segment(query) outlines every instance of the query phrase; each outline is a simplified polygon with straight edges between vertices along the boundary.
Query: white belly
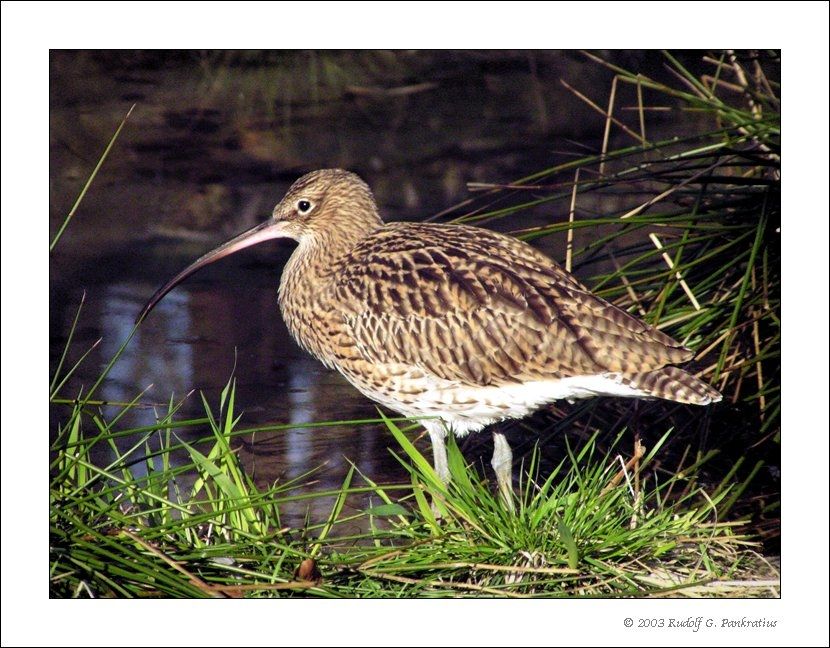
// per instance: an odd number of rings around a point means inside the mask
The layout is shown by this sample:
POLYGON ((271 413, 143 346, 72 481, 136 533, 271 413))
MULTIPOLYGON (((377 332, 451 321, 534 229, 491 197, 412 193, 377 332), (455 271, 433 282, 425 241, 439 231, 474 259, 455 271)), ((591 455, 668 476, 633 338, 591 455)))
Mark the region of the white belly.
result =
POLYGON ((389 389, 378 390, 353 382, 365 395, 407 416, 440 416, 453 430, 458 437, 504 419, 521 418, 556 400, 585 398, 597 396, 636 397, 649 396, 646 392, 623 384, 619 376, 614 374, 606 374, 527 382, 513 385, 473 387, 456 382, 441 379, 418 372, 418 375, 397 376, 390 380, 389 389), (409 396, 400 389, 404 381, 408 392, 421 392, 409 396))

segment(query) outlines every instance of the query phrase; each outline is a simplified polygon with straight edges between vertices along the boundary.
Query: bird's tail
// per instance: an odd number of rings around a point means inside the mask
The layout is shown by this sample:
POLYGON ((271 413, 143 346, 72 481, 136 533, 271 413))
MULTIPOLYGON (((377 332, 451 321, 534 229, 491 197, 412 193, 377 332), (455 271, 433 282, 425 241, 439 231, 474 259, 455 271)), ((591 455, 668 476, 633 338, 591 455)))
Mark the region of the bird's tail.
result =
POLYGON ((626 376, 629 385, 641 390, 651 396, 686 404, 705 405, 721 401, 722 396, 716 389, 683 370, 673 366, 668 366, 657 370, 626 376))

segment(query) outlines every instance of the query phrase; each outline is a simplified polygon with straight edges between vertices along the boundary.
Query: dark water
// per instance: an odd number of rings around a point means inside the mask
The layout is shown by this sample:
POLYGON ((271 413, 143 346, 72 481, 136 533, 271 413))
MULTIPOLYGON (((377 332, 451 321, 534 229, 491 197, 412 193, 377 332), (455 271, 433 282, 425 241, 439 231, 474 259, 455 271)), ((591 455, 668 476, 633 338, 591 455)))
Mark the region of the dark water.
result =
MULTIPOLYGON (((68 397, 92 383, 131 331, 136 314, 155 289, 186 264, 230 235, 266 218, 287 187, 302 171, 337 165, 359 172, 373 188, 386 221, 431 216, 468 197, 467 181, 509 181, 561 161, 569 138, 596 143, 604 125, 558 84, 560 74, 598 76, 605 88, 606 76, 567 53, 376 55, 370 53, 234 55, 163 53, 53 52, 51 61, 50 170, 51 233, 56 230, 121 117, 134 102, 135 111, 50 262, 50 371, 54 368, 84 292, 86 300, 69 356, 69 366, 98 339, 102 340, 62 391, 68 397)), ((169 294, 142 325, 96 394, 109 403, 126 403, 146 389, 141 402, 156 405, 135 410, 123 424, 152 424, 169 400, 199 389, 216 410, 221 390, 232 374, 237 380, 236 406, 243 427, 377 417, 376 406, 293 344, 278 313, 277 284, 291 244, 265 243, 205 269, 169 294)), ((403 480, 403 471, 387 449, 392 436, 379 424, 356 427, 295 428, 239 439, 241 461, 260 483, 290 479, 322 466, 316 474, 319 489, 339 486, 351 462, 379 483, 403 480)), ((548 210, 529 213, 519 227, 568 217, 548 210)), ((186 398, 179 416, 200 416, 204 410, 197 392, 186 398)), ((202 435, 202 431, 180 431, 184 439, 202 435)))

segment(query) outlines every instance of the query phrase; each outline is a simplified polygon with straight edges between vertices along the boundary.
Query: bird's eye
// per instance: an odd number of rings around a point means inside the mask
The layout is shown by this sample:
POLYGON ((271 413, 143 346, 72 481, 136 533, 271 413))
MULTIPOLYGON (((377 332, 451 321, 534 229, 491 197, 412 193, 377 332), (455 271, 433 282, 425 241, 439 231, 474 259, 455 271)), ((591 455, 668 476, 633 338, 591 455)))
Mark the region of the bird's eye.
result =
POLYGON ((300 214, 305 214, 309 212, 313 208, 313 204, 308 200, 302 199, 297 202, 297 209, 300 214))

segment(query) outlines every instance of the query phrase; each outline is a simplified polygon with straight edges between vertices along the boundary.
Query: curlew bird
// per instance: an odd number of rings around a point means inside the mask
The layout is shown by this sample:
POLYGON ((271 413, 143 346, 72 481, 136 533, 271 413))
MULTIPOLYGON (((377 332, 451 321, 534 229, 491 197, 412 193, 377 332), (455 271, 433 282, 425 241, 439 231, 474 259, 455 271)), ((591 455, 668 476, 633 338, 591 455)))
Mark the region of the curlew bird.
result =
MULTIPOLYGON (((715 389, 674 365, 691 359, 693 353, 665 334, 593 294, 555 262, 523 241, 484 229, 459 225, 382 222, 370 188, 355 174, 336 168, 311 172, 295 182, 274 209, 270 219, 202 256, 158 290, 140 314, 141 320, 165 294, 198 269, 246 247, 275 238, 294 238, 298 243, 283 272, 279 288, 279 304, 288 329, 299 344, 328 367, 336 369, 364 395, 408 417, 434 417, 422 421, 431 439, 436 473, 445 484, 450 480, 444 439, 449 432, 461 437, 497 421, 526 415, 555 400, 602 396, 661 398, 682 403, 705 405, 722 399, 715 389)), ((504 501, 512 507, 512 452, 504 435, 495 430, 492 463, 504 501)))

